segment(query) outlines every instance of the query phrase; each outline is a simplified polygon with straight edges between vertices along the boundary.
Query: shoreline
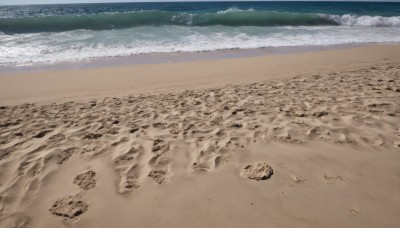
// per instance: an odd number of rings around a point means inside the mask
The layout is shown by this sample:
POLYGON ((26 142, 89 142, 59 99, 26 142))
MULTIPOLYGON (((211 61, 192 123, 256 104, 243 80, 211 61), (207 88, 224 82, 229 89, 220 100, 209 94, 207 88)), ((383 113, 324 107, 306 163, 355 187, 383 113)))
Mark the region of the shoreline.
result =
POLYGON ((73 61, 65 61, 52 63, 50 62, 42 62, 29 64, 25 63, 20 65, 22 63, 12 63, 0 65, 0 74, 17 73, 29 73, 55 71, 72 70, 77 70, 108 67, 119 67, 137 65, 162 64, 171 63, 202 61, 212 61, 241 58, 256 57, 271 55, 294 54, 307 53, 321 51, 338 50, 373 45, 400 45, 400 43, 356 43, 352 44, 317 45, 311 46, 298 46, 268 47, 245 49, 239 48, 208 51, 188 52, 160 52, 135 54, 124 56, 112 56, 96 57, 73 61))
POLYGON ((147 93, 166 93, 191 89, 211 88, 231 84, 239 84, 257 82, 275 79, 283 79, 303 74, 311 74, 335 71, 360 69, 364 67, 378 64, 382 62, 400 59, 400 45, 365 45, 365 46, 340 49, 300 53, 269 55, 226 59, 156 64, 150 64, 130 65, 114 67, 103 67, 73 70, 65 70, 38 72, 4 73, 0 74, 0 105, 13 105, 25 103, 47 103, 65 101, 85 100, 110 96, 120 96, 147 93))

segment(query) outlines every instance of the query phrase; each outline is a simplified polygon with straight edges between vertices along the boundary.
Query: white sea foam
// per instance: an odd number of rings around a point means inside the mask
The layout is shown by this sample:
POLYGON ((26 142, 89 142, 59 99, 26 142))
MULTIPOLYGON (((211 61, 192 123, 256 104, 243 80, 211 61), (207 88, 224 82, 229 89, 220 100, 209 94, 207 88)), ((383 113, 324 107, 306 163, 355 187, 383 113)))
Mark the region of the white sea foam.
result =
POLYGON ((219 11, 218 10, 217 14, 225 14, 230 12, 234 12, 247 11, 254 11, 253 9, 243 10, 238 8, 232 7, 233 8, 229 8, 225 10, 219 11))
POLYGON ((25 65, 48 62, 77 61, 92 58, 124 56, 148 53, 189 52, 210 51, 226 49, 249 49, 267 47, 279 47, 302 46, 348 44, 353 43, 384 42, 400 42, 400 28, 392 27, 360 27, 332 26, 268 27, 260 27, 244 26, 236 28, 220 26, 198 27, 163 26, 161 27, 136 27, 131 29, 98 31, 80 30, 57 33, 44 33, 16 34, 12 35, 0 34, 0 65, 14 64, 25 65))
POLYGON ((389 17, 377 16, 360 16, 354 15, 347 14, 343 15, 320 15, 323 17, 327 18, 327 19, 335 22, 340 25, 349 26, 373 27, 400 27, 400 17, 396 16, 389 17))

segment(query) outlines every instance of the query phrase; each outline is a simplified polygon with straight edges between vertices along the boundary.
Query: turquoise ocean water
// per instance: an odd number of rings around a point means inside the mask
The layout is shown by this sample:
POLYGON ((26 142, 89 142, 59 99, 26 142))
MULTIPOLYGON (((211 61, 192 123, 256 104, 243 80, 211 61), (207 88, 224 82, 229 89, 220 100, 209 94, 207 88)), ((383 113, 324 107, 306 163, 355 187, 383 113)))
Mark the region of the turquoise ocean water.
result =
POLYGON ((98 4, 43 5, 21 6, 0 6, 0 65, 16 64, 23 65, 38 63, 50 63, 107 57, 126 56, 149 53, 190 52, 211 51, 227 49, 250 49, 270 47, 293 47, 369 43, 400 42, 400 3, 320 2, 176 2, 172 3, 132 3, 98 4))

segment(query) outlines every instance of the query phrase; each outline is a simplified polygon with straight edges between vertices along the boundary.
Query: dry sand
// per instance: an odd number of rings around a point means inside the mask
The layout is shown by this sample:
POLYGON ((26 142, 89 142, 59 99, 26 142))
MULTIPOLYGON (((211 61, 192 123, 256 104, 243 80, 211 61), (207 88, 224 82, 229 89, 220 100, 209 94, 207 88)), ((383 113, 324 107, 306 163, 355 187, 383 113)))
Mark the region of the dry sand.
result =
POLYGON ((165 64, 160 65, 7 75, 0 76, 0 163, 0 227, 234 227, 399 227, 400 220, 400 46, 386 45, 320 52, 202 62, 165 64))

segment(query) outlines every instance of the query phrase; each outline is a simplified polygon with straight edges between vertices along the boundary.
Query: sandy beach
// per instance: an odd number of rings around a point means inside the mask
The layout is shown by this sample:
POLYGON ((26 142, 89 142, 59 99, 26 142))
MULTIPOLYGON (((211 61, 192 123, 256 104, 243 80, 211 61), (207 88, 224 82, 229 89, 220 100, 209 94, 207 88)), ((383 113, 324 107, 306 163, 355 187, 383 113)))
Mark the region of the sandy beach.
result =
POLYGON ((39 228, 62 227, 235 227, 399 227, 400 217, 400 45, 367 45, 334 50, 217 60, 56 71, 0 74, 0 227, 35 227, 39 228))

